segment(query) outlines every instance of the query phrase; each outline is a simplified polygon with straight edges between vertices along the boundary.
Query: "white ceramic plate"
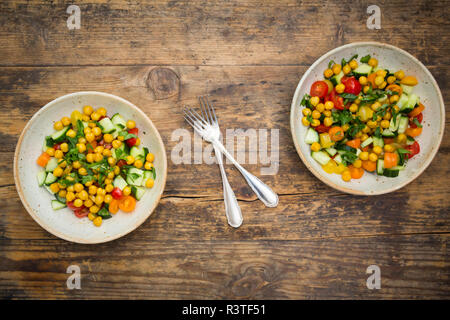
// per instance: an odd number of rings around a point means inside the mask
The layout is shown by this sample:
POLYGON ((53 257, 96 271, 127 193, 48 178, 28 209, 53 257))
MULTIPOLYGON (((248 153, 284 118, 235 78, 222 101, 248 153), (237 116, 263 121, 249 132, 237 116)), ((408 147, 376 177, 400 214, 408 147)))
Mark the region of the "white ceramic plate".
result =
POLYGON ((132 231, 144 222, 154 210, 158 203, 165 186, 167 171, 167 163, 165 149, 161 138, 157 130, 149 118, 137 107, 124 99, 110 94, 98 92, 77 92, 60 97, 52 101, 38 111, 26 125, 20 137, 16 147, 14 163, 14 176, 17 190, 24 206, 35 221, 45 229, 56 236, 69 241, 80 243, 99 243, 114 240, 132 231), (141 146, 146 146, 155 156, 156 180, 153 188, 148 190, 142 199, 137 202, 136 209, 131 213, 124 213, 120 211, 110 219, 104 220, 100 227, 95 227, 91 221, 86 218, 78 219, 69 208, 54 211, 51 207, 51 200, 55 198, 43 187, 38 187, 36 174, 42 169, 36 164, 36 159, 42 152, 42 148, 45 137, 53 132, 53 123, 65 116, 69 116, 74 109, 81 110, 84 105, 90 105, 95 108, 106 107, 109 116, 115 113, 120 113, 126 119, 134 119, 140 132, 141 146))
POLYGON ((359 42, 345 45, 332 50, 321 57, 310 67, 300 80, 293 98, 291 109, 291 131, 296 149, 307 168, 318 178, 331 187, 348 193, 360 195, 373 195, 387 193, 399 189, 415 179, 426 169, 436 154, 442 139, 445 123, 445 112, 443 99, 439 88, 433 76, 421 62, 405 51, 390 45, 374 42, 359 42), (323 80, 323 72, 327 67, 330 60, 340 62, 342 58, 347 59, 358 53, 358 63, 360 58, 368 54, 378 59, 379 66, 395 71, 400 69, 404 70, 406 75, 415 75, 420 83, 414 89, 414 93, 418 94, 422 103, 426 107, 424 111, 423 130, 422 134, 416 139, 419 143, 421 149, 420 154, 409 160, 405 169, 397 178, 389 178, 367 173, 367 171, 361 179, 344 182, 339 175, 326 173, 316 161, 310 156, 310 146, 305 143, 304 139, 307 129, 301 122, 302 117, 300 103, 304 94, 309 93, 310 87, 315 80, 323 80))

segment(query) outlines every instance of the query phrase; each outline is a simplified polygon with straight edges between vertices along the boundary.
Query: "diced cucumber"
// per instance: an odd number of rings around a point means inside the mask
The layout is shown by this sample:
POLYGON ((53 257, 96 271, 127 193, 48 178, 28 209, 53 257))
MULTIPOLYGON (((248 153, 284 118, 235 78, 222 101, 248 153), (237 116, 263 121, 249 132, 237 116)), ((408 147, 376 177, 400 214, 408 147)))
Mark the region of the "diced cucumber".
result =
POLYGON ((399 165, 392 167, 391 170, 396 170, 401 171, 405 169, 407 167, 404 165, 399 165))
POLYGON ((57 200, 52 200, 51 203, 52 209, 55 210, 59 210, 66 207, 67 206, 66 203, 61 202, 57 200))
POLYGON ((344 75, 343 71, 340 72, 340 73, 331 77, 330 80, 333 84, 335 86, 340 83, 341 83, 341 80, 344 75))
POLYGON ((316 160, 316 161, 322 165, 324 165, 328 163, 331 159, 329 155, 326 152, 322 151, 318 151, 316 152, 312 152, 312 158, 316 160))
POLYGON ((126 181, 120 176, 118 176, 114 179, 113 184, 114 185, 112 186, 117 187, 121 190, 123 190, 127 185, 126 181))
POLYGON ((38 185, 40 186, 44 185, 47 174, 48 173, 44 170, 42 171, 40 171, 37 175, 38 185))
POLYGON ((144 171, 144 175, 143 177, 142 184, 140 185, 145 186, 146 182, 149 178, 152 178, 153 180, 153 172, 151 171, 144 171))
POLYGON ((370 137, 368 138, 361 143, 361 147, 363 148, 370 145, 373 141, 374 141, 372 137, 370 137))
POLYGON ((382 159, 378 159, 377 162, 377 174, 379 175, 383 175, 384 171, 384 160, 382 159))
POLYGON ((319 142, 319 135, 317 131, 312 128, 309 128, 305 136, 305 143, 310 144, 314 143, 315 142, 319 142))
POLYGON ((133 146, 130 150, 130 155, 133 156, 135 160, 139 159, 144 160, 145 154, 144 150, 139 148, 135 146, 133 146))
POLYGON ((45 169, 48 172, 53 172, 53 171, 58 165, 58 159, 54 158, 53 156, 48 162, 45 169))
POLYGON ((378 137, 375 137, 374 135, 373 140, 373 146, 378 146, 383 148, 384 146, 384 140, 382 138, 378 137))
POLYGON ((342 158, 340 154, 337 154, 333 159, 334 161, 340 164, 342 163, 342 158))
POLYGON ((57 177, 54 176, 52 172, 49 172, 46 177, 45 182, 44 180, 45 185, 49 185, 53 183, 57 180, 57 177))
POLYGON ((146 189, 144 187, 132 186, 131 189, 133 195, 138 201, 142 198, 146 191, 146 189))
POLYGON ((400 97, 399 101, 397 101, 397 106, 401 109, 402 107, 408 103, 409 97, 407 94, 403 93, 400 97))
POLYGON ((43 147, 42 148, 42 152, 46 152, 49 147, 48 148, 47 143, 44 139, 43 147))
POLYGON ((64 198, 58 195, 60 194, 56 193, 55 192, 55 196, 56 200, 62 203, 66 203, 66 198, 64 198))
POLYGON ((397 177, 399 174, 399 170, 388 169, 384 169, 383 175, 387 177, 392 177, 390 178, 397 177))
POLYGON ((361 149, 357 148, 356 151, 356 156, 359 157, 359 154, 362 152, 361 149))
POLYGON ((106 117, 104 118, 98 122, 99 127, 101 128, 103 133, 110 133, 117 129, 109 118, 106 117))
POLYGON ((400 86, 402 89, 404 94, 405 92, 408 96, 409 95, 411 94, 413 90, 413 86, 410 86, 402 84, 400 86))
POLYGON ((119 113, 115 113, 111 119, 112 123, 117 126, 122 130, 125 128, 126 128, 126 122, 123 118, 119 113))
POLYGON ((334 156, 337 152, 337 150, 333 148, 328 148, 326 149, 327 153, 331 156, 334 156))
POLYGON ((401 116, 399 113, 397 116, 392 118, 390 122, 389 130, 392 132, 396 131, 398 129, 400 121, 401 116))
POLYGON ((407 113, 411 112, 414 108, 419 102, 419 97, 415 94, 411 94, 408 99, 407 103, 403 104, 404 105, 400 107, 400 112, 403 113, 407 113))
POLYGON ((115 129, 112 133, 111 133, 114 139, 118 137, 117 136, 119 135, 119 132, 123 131, 123 128, 119 127, 118 125, 114 125, 115 129))
POLYGON ((409 120, 408 117, 402 116, 400 119, 398 129, 398 133, 404 133, 406 130, 407 129, 409 120))
POLYGON ((357 76, 367 76, 372 70, 372 66, 369 65, 365 63, 361 63, 354 71, 353 69, 353 74, 355 74, 357 76))
POLYGON ((67 131, 69 130, 70 126, 67 126, 60 130, 55 132, 51 135, 51 138, 56 142, 60 142, 65 139, 67 131))
POLYGON ((53 195, 56 193, 54 192, 53 192, 49 186, 45 185, 44 184, 45 189, 51 194, 53 195))
POLYGON ((98 211, 97 215, 102 217, 102 219, 108 219, 112 217, 112 216, 108 210, 104 207, 98 211))
POLYGON ((141 186, 144 175, 144 172, 140 169, 134 168, 130 168, 132 169, 129 169, 126 179, 126 181, 129 185, 140 186, 141 186))
POLYGON ((394 137, 396 136, 395 133, 394 133, 389 129, 384 129, 382 133, 382 136, 387 137, 394 137))

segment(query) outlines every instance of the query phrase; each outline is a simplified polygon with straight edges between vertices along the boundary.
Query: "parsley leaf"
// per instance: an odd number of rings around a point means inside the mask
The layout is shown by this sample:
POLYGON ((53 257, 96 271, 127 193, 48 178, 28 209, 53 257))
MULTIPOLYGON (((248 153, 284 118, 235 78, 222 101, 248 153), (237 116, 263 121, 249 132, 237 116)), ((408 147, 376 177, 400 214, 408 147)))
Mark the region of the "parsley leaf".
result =
POLYGON ((361 63, 368 63, 371 57, 370 55, 365 55, 367 56, 362 57, 360 60, 361 63))

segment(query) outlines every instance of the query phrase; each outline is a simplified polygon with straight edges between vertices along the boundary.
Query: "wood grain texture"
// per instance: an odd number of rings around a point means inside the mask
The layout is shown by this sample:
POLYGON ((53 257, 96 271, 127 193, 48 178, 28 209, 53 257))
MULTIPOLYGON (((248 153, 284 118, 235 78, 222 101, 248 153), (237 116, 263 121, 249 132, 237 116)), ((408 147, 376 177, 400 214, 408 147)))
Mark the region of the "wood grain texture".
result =
MULTIPOLYGON (((382 30, 368 30, 365 25, 368 2, 330 1, 323 5, 310 1, 154 1, 150 2, 94 1, 77 3, 82 11, 82 29, 69 31, 65 25, 68 2, 14 1, 0 3, 0 105, 0 194, 4 200, 0 212, 0 298, 109 298, 188 299, 415 298, 439 299, 450 297, 448 238, 449 234, 450 191, 449 182, 450 144, 449 139, 450 111, 446 112, 446 130, 440 150, 430 166, 418 179, 400 190, 384 196, 356 197, 333 190, 314 177, 301 162, 293 146, 289 125, 290 104, 297 83, 310 64, 327 51, 342 44, 362 40, 384 41, 401 47, 420 59, 436 77, 446 102, 450 100, 447 77, 450 68, 448 2, 409 1, 406 7, 402 1, 381 1, 382 30), (168 153, 169 175, 162 199, 153 216, 134 232, 112 243, 93 246, 72 244, 58 239, 39 227, 25 211, 16 192, 12 172, 13 153, 19 136, 26 123, 39 108, 60 95, 83 90, 102 91, 118 95, 134 103, 148 114, 160 132, 168 153), (207 94, 215 104, 222 129, 279 129, 279 170, 277 175, 260 176, 281 195, 277 209, 265 208, 256 198, 234 167, 226 166, 244 215, 244 225, 237 230, 227 227, 224 211, 218 166, 203 164, 186 165, 172 163, 170 154, 177 142, 172 139, 173 130, 183 128, 191 131, 181 117, 181 106, 196 103, 196 97, 207 94), (83 276, 81 291, 65 289, 66 269, 71 263, 80 265, 83 276), (365 269, 371 264, 380 265, 382 272, 382 291, 367 290, 365 269)), ((265 164, 244 165, 258 176, 265 164)))

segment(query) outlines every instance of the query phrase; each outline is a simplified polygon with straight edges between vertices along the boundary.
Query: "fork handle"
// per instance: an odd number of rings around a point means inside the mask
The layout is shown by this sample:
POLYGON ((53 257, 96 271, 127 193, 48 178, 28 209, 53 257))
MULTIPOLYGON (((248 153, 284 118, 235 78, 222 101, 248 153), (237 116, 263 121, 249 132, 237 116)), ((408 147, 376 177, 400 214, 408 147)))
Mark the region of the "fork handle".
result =
POLYGON ((251 188, 255 193, 260 200, 268 207, 276 207, 278 204, 278 195, 268 186, 255 176, 242 167, 228 152, 220 141, 213 141, 214 148, 218 148, 236 167, 241 173, 251 188))
POLYGON ((215 154, 220 170, 222 178, 225 209, 226 214, 229 226, 236 228, 242 225, 243 219, 240 207, 238 203, 235 195, 230 185, 223 165, 222 152, 213 144, 214 148, 215 154))

